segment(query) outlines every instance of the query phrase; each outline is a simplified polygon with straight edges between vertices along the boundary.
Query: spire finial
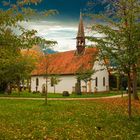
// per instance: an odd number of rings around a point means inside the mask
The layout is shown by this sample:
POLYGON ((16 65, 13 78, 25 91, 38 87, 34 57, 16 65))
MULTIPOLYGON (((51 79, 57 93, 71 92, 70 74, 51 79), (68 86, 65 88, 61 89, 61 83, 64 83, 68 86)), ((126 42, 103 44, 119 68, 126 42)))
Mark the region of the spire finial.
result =
POLYGON ((82 9, 80 9, 80 20, 82 17, 82 9))
POLYGON ((77 37, 84 37, 84 27, 83 22, 81 8, 80 10, 80 19, 79 24, 77 37))

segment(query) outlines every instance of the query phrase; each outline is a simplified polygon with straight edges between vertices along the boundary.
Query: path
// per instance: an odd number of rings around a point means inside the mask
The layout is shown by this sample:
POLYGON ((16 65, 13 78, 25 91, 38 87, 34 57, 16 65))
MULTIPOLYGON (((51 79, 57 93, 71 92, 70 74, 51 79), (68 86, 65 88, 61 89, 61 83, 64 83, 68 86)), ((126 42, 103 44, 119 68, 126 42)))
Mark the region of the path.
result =
MULTIPOLYGON (((65 101, 66 100, 70 101, 73 100, 90 100, 103 99, 114 98, 118 98, 122 97, 122 95, 115 95, 115 96, 101 97, 87 98, 48 98, 48 100, 56 100, 54 101, 58 100, 62 101, 60 100, 64 101, 63 100, 65 101)), ((33 98, 19 97, 0 97, 0 99, 11 99, 24 100, 43 100, 46 98, 33 98)), ((127 94, 123 95, 123 96, 127 96, 127 94)))

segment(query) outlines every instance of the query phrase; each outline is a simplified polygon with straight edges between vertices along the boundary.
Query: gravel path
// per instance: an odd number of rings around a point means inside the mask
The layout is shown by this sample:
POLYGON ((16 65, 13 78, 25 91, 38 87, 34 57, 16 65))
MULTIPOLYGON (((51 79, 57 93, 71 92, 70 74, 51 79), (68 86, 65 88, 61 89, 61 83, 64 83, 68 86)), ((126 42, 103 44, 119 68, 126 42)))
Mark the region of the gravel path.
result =
MULTIPOLYGON (((75 100, 91 100, 102 99, 115 98, 119 98, 123 96, 121 95, 115 95, 115 96, 101 97, 87 98, 48 98, 48 100, 63 100, 61 101, 65 100, 63 101, 68 100, 68 101, 75 100)), ((33 98, 19 97, 0 97, 0 99, 11 99, 24 100, 43 100, 46 98, 33 98)), ((125 96, 127 96, 127 94, 122 95, 125 96)))

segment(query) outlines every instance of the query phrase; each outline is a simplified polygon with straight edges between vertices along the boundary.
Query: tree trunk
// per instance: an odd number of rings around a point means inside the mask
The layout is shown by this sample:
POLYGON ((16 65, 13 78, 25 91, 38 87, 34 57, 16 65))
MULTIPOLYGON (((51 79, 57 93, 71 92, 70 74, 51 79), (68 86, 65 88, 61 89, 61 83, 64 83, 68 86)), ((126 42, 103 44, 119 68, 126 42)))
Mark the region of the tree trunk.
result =
POLYGON ((31 92, 31 85, 30 87, 31 83, 31 79, 29 77, 27 80, 27 86, 28 92, 31 92))
POLYGON ((47 84, 47 75, 46 78, 46 84, 45 97, 45 104, 49 103, 48 102, 48 91, 47 87, 48 89, 47 84))
POLYGON ((137 92, 137 71, 135 65, 133 65, 133 94, 134 100, 139 100, 139 98, 137 92))
POLYGON ((20 97, 21 88, 20 83, 20 79, 18 79, 17 82, 18 94, 20 97))
POLYGON ((55 93, 55 83, 54 85, 54 95, 55 93))
POLYGON ((117 74, 116 78, 117 82, 117 91, 119 94, 120 86, 120 76, 117 74))
POLYGON ((6 92, 9 96, 12 92, 11 85, 11 83, 8 83, 7 85, 6 92))
POLYGON ((29 80, 29 87, 28 88, 30 93, 31 91, 31 77, 29 80))
POLYGON ((87 81, 85 82, 86 84, 86 94, 87 92, 87 81))
POLYGON ((131 117, 131 80, 130 73, 128 73, 128 113, 130 119, 131 117))
POLYGON ((77 79, 76 89, 76 93, 79 95, 81 95, 81 80, 79 79, 77 79))

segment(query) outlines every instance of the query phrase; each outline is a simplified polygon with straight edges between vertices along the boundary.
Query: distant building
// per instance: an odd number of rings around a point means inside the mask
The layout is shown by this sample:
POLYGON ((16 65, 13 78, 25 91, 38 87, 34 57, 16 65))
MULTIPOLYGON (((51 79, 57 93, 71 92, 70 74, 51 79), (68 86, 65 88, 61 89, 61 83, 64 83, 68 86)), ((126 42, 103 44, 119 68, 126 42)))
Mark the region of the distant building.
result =
MULTIPOLYGON (((52 82, 52 76, 56 76, 59 77, 59 82, 55 85, 55 89, 57 93, 61 93, 64 91, 69 91, 70 93, 75 92, 75 86, 77 82, 77 78, 76 75, 79 71, 81 68, 83 71, 90 70, 95 70, 95 73, 91 76, 91 80, 87 82, 87 92, 104 92, 109 90, 109 75, 106 67, 103 60, 98 60, 98 55, 99 51, 96 47, 90 48, 85 48, 85 42, 84 27, 81 13, 80 16, 80 20, 78 29, 76 50, 74 50, 63 52, 53 54, 49 54, 44 58, 42 58, 41 62, 38 64, 36 69, 32 72, 31 83, 31 91, 38 91, 42 92, 46 87, 46 82, 47 84, 47 91, 51 93, 54 92, 54 85, 52 82)), ((81 91, 85 93, 85 85, 84 81, 81 81, 81 91)))

